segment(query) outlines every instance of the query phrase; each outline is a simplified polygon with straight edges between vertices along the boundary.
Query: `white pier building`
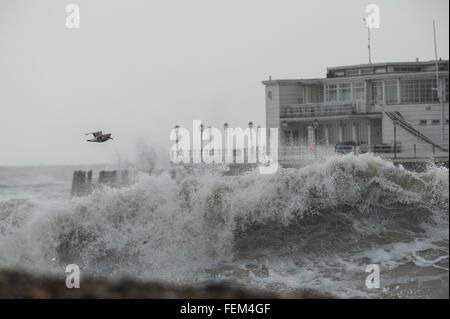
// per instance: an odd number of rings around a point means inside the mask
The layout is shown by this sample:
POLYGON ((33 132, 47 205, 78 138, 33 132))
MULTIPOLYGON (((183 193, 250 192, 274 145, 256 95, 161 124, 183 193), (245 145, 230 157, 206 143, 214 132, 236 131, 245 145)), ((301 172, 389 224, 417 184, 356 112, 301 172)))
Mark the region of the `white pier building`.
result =
POLYGON ((305 145, 337 147, 338 151, 347 145, 362 151, 370 151, 382 154, 387 157, 406 160, 435 157, 448 162, 449 124, 449 60, 385 63, 367 64, 328 68, 326 78, 310 79, 271 79, 261 82, 265 85, 266 117, 266 127, 275 127, 279 129, 279 162, 295 160, 305 145))

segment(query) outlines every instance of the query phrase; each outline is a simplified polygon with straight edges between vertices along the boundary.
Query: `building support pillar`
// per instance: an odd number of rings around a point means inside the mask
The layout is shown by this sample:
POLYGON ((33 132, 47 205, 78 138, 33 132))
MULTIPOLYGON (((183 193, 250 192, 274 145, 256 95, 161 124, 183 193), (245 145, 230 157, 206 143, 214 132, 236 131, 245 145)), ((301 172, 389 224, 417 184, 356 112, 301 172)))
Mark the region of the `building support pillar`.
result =
POLYGON ((369 147, 369 151, 372 143, 371 130, 371 122, 372 121, 368 120, 367 125, 367 134, 368 138, 367 142, 369 147))
POLYGON ((342 144, 343 140, 343 124, 339 124, 338 131, 339 138, 339 142, 341 142, 342 144))
POLYGON ((315 144, 315 130, 313 126, 308 126, 308 145, 310 146, 314 144, 315 144))
POLYGON ((357 143, 357 125, 358 124, 354 123, 352 125, 352 138, 353 142, 357 143))
POLYGON ((326 124, 324 128, 325 129, 324 134, 325 132, 325 142, 328 147, 330 143, 329 142, 329 126, 331 125, 327 124, 326 124))

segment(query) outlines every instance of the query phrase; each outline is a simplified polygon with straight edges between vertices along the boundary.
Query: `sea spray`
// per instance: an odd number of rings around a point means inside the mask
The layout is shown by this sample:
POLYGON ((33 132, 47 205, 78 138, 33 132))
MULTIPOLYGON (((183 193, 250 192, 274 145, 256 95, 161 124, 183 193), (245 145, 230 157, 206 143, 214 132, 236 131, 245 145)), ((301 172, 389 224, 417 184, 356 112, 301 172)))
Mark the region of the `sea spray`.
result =
POLYGON ((167 171, 157 175, 139 173, 135 184, 120 189, 102 188, 87 196, 70 200, 12 199, 0 202, 0 267, 61 274, 66 264, 78 264, 83 274, 116 278, 124 276, 167 281, 174 283, 196 283, 213 280, 225 280, 248 287, 265 288, 287 293, 299 288, 315 288, 345 296, 406 296, 415 297, 448 295, 448 168, 432 166, 422 173, 412 172, 375 156, 367 154, 359 156, 350 155, 334 156, 298 169, 281 169, 273 175, 260 175, 257 170, 238 176, 222 176, 222 169, 197 169, 181 172, 173 178, 167 171), (381 265, 382 289, 369 291, 364 287, 365 267, 373 262, 381 265))

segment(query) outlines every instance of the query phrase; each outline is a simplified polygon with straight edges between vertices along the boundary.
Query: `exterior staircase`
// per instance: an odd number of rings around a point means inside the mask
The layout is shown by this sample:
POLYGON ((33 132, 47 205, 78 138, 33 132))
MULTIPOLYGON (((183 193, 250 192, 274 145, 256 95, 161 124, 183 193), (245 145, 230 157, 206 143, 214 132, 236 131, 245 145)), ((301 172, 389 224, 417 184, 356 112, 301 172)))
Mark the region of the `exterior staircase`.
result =
POLYGON ((383 110, 383 111, 394 123, 397 122, 399 126, 403 128, 406 131, 425 142, 430 144, 437 148, 442 150, 444 151, 448 151, 448 149, 445 149, 440 145, 436 143, 431 139, 419 131, 401 115, 401 113, 397 111, 389 111, 383 110))

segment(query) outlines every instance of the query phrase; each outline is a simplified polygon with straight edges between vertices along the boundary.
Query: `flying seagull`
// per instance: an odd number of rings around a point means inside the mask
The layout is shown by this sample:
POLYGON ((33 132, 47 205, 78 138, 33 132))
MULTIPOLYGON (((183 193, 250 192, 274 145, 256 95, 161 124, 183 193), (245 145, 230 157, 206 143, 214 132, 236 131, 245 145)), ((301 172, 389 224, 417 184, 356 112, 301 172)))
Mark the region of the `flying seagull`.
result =
POLYGON ((94 138, 95 139, 90 139, 85 141, 91 142, 93 142, 102 143, 108 141, 109 139, 113 139, 111 136, 111 134, 102 134, 102 131, 99 131, 95 132, 85 134, 88 135, 92 134, 94 138))

